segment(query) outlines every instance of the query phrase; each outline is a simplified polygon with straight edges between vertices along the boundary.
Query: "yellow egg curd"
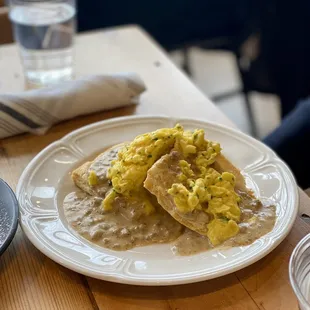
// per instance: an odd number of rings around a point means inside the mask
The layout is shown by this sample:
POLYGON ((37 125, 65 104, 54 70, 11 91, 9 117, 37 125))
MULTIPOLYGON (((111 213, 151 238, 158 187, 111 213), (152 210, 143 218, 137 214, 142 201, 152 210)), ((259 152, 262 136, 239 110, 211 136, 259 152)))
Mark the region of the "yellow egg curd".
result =
MULTIPOLYGON (((173 128, 165 128, 137 136, 134 140, 119 151, 117 160, 112 161, 107 177, 111 180, 113 189, 105 198, 103 204, 104 209, 108 210, 112 208, 113 201, 119 194, 131 198, 139 197, 144 200, 146 214, 151 214, 154 210, 149 194, 143 187, 143 183, 146 177, 148 169, 160 158, 174 149, 180 153, 184 159, 179 162, 180 167, 179 182, 172 185, 168 192, 173 198, 179 212, 186 213, 201 210, 210 214, 212 220, 208 223, 208 236, 214 246, 238 233, 239 228, 237 223, 240 219, 239 196, 234 192, 235 178, 233 174, 226 172, 221 174, 211 167, 221 150, 220 144, 205 139, 203 130, 185 131, 182 126, 177 125, 173 128)), ((89 183, 91 184, 96 176, 89 175, 89 183)))
POLYGON ((202 173, 195 180, 195 175, 186 161, 182 160, 179 163, 183 172, 180 176, 181 182, 173 184, 168 193, 172 195, 176 206, 180 212, 185 213, 192 212, 195 210, 201 210, 209 214, 212 220, 208 223, 208 231, 207 235, 213 245, 217 245, 237 234, 239 231, 238 221, 239 223, 241 212, 238 203, 240 200, 234 189, 235 178, 233 174, 226 172, 221 174, 211 167, 201 167, 202 173), (185 172, 189 177, 184 179, 185 172))

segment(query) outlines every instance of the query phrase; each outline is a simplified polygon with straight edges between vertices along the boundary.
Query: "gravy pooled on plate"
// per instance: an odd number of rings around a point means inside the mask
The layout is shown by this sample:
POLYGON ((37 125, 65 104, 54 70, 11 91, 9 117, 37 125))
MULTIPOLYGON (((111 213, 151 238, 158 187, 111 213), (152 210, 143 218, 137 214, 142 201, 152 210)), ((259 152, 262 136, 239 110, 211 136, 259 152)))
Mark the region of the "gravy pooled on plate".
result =
POLYGON ((275 206, 265 206, 246 188, 243 176, 221 153, 220 144, 204 139, 204 130, 186 131, 179 124, 173 128, 165 128, 138 136, 129 144, 116 145, 98 156, 91 162, 86 162, 72 172, 72 180, 80 189, 67 195, 64 201, 64 213, 69 224, 78 234, 100 246, 115 250, 127 250, 135 247, 153 244, 170 242, 172 251, 179 255, 192 255, 219 246, 227 247, 248 245, 273 229, 276 217, 275 206))
POLYGON ((77 191, 67 195, 64 201, 64 211, 68 222, 75 231, 85 238, 101 246, 115 250, 126 250, 140 246, 157 243, 166 243, 174 240, 179 237, 183 230, 182 226, 163 210, 159 210, 153 214, 147 216, 144 212, 143 204, 139 202, 129 204, 124 200, 120 198, 116 199, 114 206, 112 211, 106 211, 101 207, 103 198, 91 196, 81 191, 77 191))
POLYGON ((104 247, 115 250, 126 250, 140 246, 157 243, 166 243, 175 240, 185 229, 157 204, 156 199, 145 191, 144 195, 130 199, 123 197, 116 197, 113 203, 113 209, 106 212, 102 206, 104 197, 112 188, 107 176, 107 172, 110 165, 111 161, 115 159, 120 146, 115 146, 96 157, 94 161, 85 163, 73 172, 72 177, 74 180, 84 191, 80 190, 70 193, 65 197, 63 205, 65 217, 70 225, 75 231, 86 239, 104 247), (145 208, 145 195, 157 209, 149 214, 150 210, 145 208), (95 171, 96 178, 93 177, 95 171))
MULTIPOLYGON (((275 224, 276 216, 276 211, 275 206, 271 205, 264 206, 259 200, 254 200, 245 193, 239 193, 242 199, 240 204, 241 214, 241 221, 239 224, 239 233, 235 236, 227 240, 221 244, 221 247, 245 246, 250 244, 272 230, 275 224)), ((208 238, 193 231, 186 229, 182 235, 172 244, 172 249, 175 254, 182 255, 191 255, 205 251, 214 248, 214 247, 208 238)))

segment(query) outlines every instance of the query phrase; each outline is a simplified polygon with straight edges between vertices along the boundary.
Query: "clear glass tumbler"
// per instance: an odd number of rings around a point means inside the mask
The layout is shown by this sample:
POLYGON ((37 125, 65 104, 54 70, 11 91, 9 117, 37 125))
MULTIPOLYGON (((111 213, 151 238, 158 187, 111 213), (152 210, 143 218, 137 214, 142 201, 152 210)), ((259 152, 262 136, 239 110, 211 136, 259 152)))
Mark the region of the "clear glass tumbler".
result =
POLYGON ((290 281, 293 289, 298 300, 300 309, 303 310, 310 310, 310 233, 298 243, 292 254, 290 259, 289 270, 290 281))
POLYGON ((72 67, 73 63, 73 44, 76 25, 76 9, 75 0, 9 0, 10 8, 9 16, 13 26, 14 37, 20 48, 21 57, 24 68, 26 78, 32 83, 46 85, 60 82, 71 79, 73 71, 72 67))

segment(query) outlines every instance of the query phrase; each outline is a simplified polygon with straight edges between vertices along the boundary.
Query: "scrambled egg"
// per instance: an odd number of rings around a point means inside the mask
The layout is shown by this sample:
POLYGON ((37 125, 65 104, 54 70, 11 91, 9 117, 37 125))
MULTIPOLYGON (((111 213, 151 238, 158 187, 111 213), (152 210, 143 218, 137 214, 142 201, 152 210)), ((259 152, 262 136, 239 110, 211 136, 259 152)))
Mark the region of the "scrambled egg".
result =
POLYGON ((173 148, 183 154, 185 158, 192 154, 197 154, 197 161, 202 168, 203 164, 206 167, 214 162, 216 157, 220 152, 220 147, 218 143, 210 142, 204 139, 204 130, 195 130, 194 132, 184 131, 182 126, 178 125, 173 128, 165 128, 149 133, 137 136, 130 144, 122 149, 118 155, 118 159, 113 161, 109 170, 108 175, 112 182, 113 188, 117 193, 125 195, 138 190, 142 187, 144 181, 148 170, 159 158, 168 153, 173 148))
POLYGON ((175 183, 168 191, 174 198, 175 204, 179 211, 185 213, 194 211, 195 209, 204 211, 210 215, 212 219, 208 225, 208 231, 207 235, 213 245, 219 244, 233 236, 239 232, 239 227, 237 223, 240 219, 241 212, 238 203, 241 200, 234 190, 234 175, 227 172, 221 174, 212 168, 200 167, 202 172, 199 178, 196 179, 188 178, 184 181, 184 168, 185 166, 187 175, 191 176, 195 175, 190 168, 188 163, 183 161, 179 162, 182 172, 181 177, 182 183, 175 183))
POLYGON ((232 220, 220 219, 214 219, 207 225, 208 229, 208 237, 213 245, 217 245, 234 236, 239 232, 239 227, 237 223, 236 222, 232 220))
POLYGON ((88 177, 88 182, 90 186, 94 186, 98 184, 98 178, 95 172, 96 171, 91 170, 88 177))
POLYGON ((168 153, 175 143, 177 136, 182 134, 182 126, 178 126, 174 128, 166 128, 158 130, 157 131, 137 136, 130 144, 119 151, 117 160, 112 161, 111 167, 108 172, 108 177, 112 180, 113 189, 119 194, 128 195, 133 192, 140 190, 146 177, 148 169, 162 156, 168 153))
MULTIPOLYGON (((239 197, 234 191, 235 179, 233 174, 226 172, 221 174, 209 166, 214 162, 221 149, 219 144, 205 139, 203 130, 185 131, 182 126, 178 125, 173 128, 165 128, 138 136, 128 145, 119 151, 117 160, 112 161, 108 176, 112 183, 113 190, 104 198, 103 207, 107 210, 111 209, 113 200, 119 195, 134 199, 139 196, 144 202, 146 214, 151 214, 154 210, 149 194, 143 187, 143 183, 146 177, 148 169, 161 157, 174 149, 178 151, 183 155, 184 159, 179 162, 181 172, 178 177, 179 182, 172 185, 168 192, 173 198, 176 206, 180 212, 185 213, 201 210, 209 214, 212 219, 208 225, 208 237, 214 246, 237 234, 239 230, 237 222, 240 220, 239 197), (190 166, 195 166, 195 172, 190 166)), ((89 174, 89 185, 96 181, 96 176, 89 174)))

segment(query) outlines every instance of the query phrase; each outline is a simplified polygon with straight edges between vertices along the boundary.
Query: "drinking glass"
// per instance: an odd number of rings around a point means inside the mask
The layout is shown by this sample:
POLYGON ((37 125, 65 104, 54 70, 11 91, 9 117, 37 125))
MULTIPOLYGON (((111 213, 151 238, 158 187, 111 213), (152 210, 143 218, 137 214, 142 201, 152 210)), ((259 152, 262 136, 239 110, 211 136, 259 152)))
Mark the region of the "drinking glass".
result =
POLYGON ((299 303, 299 308, 302 310, 310 310, 310 234, 308 234, 300 241, 294 250, 291 256, 289 266, 289 275, 291 284, 299 303))
POLYGON ((76 9, 75 0, 10 0, 9 3, 10 8, 9 15, 12 24, 15 39, 20 49, 21 58, 27 80, 36 84, 41 84, 45 85, 71 79, 73 71, 72 69, 73 57, 73 44, 76 21, 76 9))

